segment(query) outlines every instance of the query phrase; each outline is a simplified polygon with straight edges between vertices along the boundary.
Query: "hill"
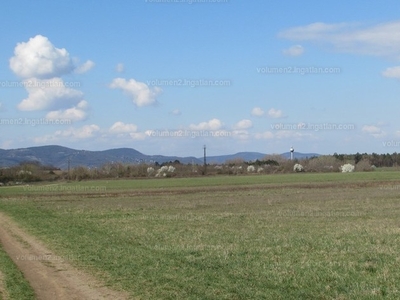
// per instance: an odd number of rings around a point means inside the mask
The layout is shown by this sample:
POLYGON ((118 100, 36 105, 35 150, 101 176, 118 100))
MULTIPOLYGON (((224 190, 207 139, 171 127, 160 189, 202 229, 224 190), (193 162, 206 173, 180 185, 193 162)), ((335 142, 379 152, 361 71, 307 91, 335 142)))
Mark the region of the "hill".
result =
MULTIPOLYGON (((131 148, 121 148, 98 151, 77 150, 56 145, 51 145, 47 146, 43 146, 4 150, 0 148, 0 167, 10 167, 26 161, 37 162, 43 165, 48 165, 63 169, 67 169, 69 163, 70 167, 83 166, 91 168, 100 167, 107 163, 114 163, 135 164, 146 163, 151 164, 156 162, 160 164, 177 160, 185 164, 203 164, 203 157, 184 157, 156 155, 147 155, 131 148)), ((246 161, 262 160, 267 155, 259 152, 240 152, 238 153, 229 155, 213 156, 207 157, 207 163, 223 163, 229 160, 240 158, 246 161)), ((318 154, 307 154, 295 153, 295 157, 299 159, 307 157, 318 156, 318 154)), ((287 152, 282 154, 282 156, 289 158, 291 153, 287 152)))

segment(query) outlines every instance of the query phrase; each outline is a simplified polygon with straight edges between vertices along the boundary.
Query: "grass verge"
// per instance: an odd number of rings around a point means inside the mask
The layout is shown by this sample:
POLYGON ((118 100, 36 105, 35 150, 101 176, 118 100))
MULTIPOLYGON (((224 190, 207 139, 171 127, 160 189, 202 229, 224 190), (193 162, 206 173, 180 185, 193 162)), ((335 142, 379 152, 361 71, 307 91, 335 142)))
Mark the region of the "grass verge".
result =
POLYGON ((13 300, 28 300, 35 299, 33 290, 22 274, 3 249, 0 243, 0 299, 4 300, 8 299, 13 300))

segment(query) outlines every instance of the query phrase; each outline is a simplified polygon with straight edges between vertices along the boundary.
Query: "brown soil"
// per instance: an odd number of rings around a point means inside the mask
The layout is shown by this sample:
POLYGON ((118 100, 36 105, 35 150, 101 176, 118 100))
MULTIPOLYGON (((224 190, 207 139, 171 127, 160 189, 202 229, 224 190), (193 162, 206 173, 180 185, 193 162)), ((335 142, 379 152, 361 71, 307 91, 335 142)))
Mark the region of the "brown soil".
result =
MULTIPOLYGON (((49 300, 60 299, 128 299, 128 295, 124 293, 111 290, 106 287, 93 277, 75 268, 65 261, 61 259, 53 259, 58 257, 48 249, 39 241, 34 237, 23 231, 11 218, 0 212, 0 242, 7 253, 21 271, 29 282, 35 292, 37 299, 49 300)), ((2 279, 0 273, 0 294, 2 290, 2 279)))

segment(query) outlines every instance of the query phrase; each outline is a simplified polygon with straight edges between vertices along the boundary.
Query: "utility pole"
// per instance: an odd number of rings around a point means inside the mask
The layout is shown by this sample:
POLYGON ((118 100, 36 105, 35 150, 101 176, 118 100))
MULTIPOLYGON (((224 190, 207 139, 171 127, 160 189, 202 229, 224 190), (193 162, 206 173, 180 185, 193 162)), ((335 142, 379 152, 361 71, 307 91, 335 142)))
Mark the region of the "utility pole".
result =
POLYGON ((206 160, 206 146, 205 144, 203 150, 204 148, 204 169, 203 172, 205 176, 207 170, 205 169, 207 169, 206 160))
POLYGON ((70 156, 68 156, 68 181, 70 181, 70 156))

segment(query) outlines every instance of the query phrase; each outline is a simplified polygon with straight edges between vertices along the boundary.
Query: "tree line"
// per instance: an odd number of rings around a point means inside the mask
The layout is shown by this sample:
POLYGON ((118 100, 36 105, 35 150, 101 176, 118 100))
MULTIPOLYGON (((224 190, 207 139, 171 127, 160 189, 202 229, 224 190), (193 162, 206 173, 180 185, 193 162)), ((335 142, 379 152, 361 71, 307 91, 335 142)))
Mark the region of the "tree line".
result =
POLYGON ((44 166, 37 162, 24 162, 12 167, 0 167, 0 186, 8 184, 21 184, 31 182, 65 180, 69 181, 114 178, 141 178, 164 177, 190 177, 208 175, 234 175, 255 173, 260 174, 264 174, 285 173, 294 172, 293 168, 296 163, 300 163, 306 172, 340 172, 340 166, 349 163, 355 165, 355 171, 372 171, 376 168, 387 167, 396 167, 400 166, 400 154, 396 153, 390 154, 363 153, 349 154, 339 154, 335 153, 332 155, 326 155, 301 159, 288 160, 280 155, 267 155, 263 159, 252 161, 245 161, 241 159, 228 160, 223 164, 210 163, 205 166, 198 164, 182 164, 177 160, 164 163, 145 164, 145 163, 138 164, 106 163, 100 167, 94 168, 83 166, 72 167, 68 170, 63 170, 50 166, 44 166), (170 171, 164 172, 162 168, 166 166, 170 168, 163 168, 170 171))

